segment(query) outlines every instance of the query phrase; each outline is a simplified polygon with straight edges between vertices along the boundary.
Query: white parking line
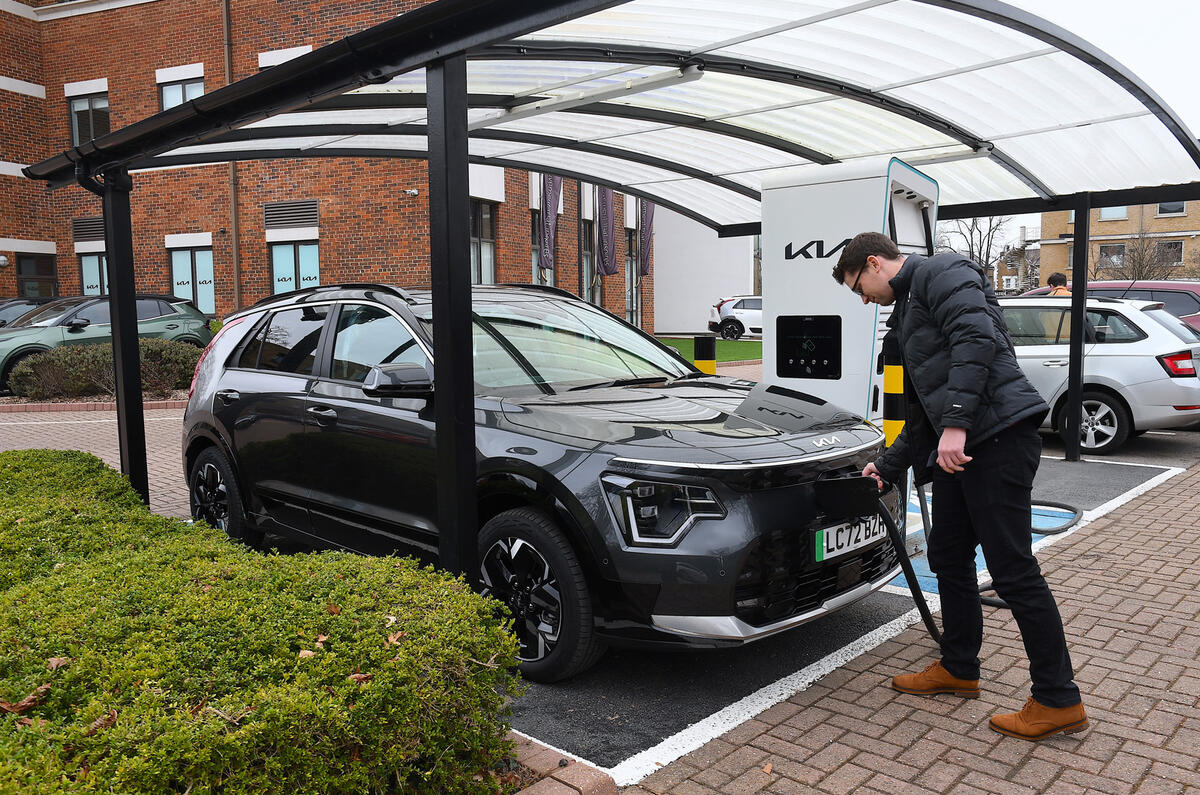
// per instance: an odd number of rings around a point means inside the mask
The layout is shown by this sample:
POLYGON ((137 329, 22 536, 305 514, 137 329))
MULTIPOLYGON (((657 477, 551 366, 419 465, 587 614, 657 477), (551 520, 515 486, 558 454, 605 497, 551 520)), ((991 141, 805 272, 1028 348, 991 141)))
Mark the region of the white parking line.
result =
MULTIPOLYGON (((768 708, 789 698, 858 656, 895 637, 921 620, 919 612, 914 609, 799 671, 772 683, 720 710, 607 770, 618 786, 632 785, 664 766, 744 723, 768 708)), ((1167 470, 1092 510, 1084 512, 1079 523, 1068 531, 1055 535, 1046 536, 1033 546, 1035 551, 1073 534, 1091 522, 1185 471, 1178 467, 1154 467, 1167 470)), ((940 610, 939 595, 925 592, 925 597, 932 612, 940 610)), ((887 593, 910 596, 908 589, 888 585, 878 590, 887 593)), ((978 574, 983 582, 988 576, 985 569, 978 574)), ((1098 463, 1124 463, 1101 459, 1098 463)), ((1129 463, 1134 466, 1154 466, 1129 463)))
MULTIPOLYGON (((17 422, 0 422, 0 427, 47 425, 91 424, 102 423, 116 423, 117 419, 114 417, 106 419, 86 420, 35 421, 17 422)), ((160 421, 170 421, 181 422, 181 417, 144 417, 145 422, 160 421)))

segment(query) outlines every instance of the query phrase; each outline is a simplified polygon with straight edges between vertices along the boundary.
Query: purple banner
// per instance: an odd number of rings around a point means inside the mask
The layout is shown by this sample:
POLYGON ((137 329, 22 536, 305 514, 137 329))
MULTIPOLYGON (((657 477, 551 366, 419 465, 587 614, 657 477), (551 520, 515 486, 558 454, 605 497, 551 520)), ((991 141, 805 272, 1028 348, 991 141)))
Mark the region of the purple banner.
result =
POLYGON ((639 249, 638 253, 639 263, 639 275, 644 277, 650 275, 650 259, 654 210, 655 205, 651 202, 641 199, 639 203, 639 249))
POLYGON ((553 270, 555 265, 554 257, 559 203, 562 177, 543 173, 541 190, 540 237, 541 243, 538 266, 548 270, 553 270))
POLYGON ((615 241, 614 196, 612 188, 597 187, 597 209, 599 225, 599 259, 597 265, 597 272, 603 276, 610 276, 615 275, 619 272, 616 260, 615 241))

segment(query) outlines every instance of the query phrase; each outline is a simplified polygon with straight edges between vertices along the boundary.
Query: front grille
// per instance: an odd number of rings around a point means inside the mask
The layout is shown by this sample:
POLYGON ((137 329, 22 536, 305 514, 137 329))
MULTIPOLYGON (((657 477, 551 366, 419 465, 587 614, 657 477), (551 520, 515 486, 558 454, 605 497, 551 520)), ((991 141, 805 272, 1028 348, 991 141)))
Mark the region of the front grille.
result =
POLYGON ((830 598, 881 577, 898 563, 898 556, 889 537, 868 548, 823 564, 814 563, 813 530, 789 528, 768 531, 757 539, 738 578, 735 612, 738 618, 753 626, 762 626, 813 610, 830 598))

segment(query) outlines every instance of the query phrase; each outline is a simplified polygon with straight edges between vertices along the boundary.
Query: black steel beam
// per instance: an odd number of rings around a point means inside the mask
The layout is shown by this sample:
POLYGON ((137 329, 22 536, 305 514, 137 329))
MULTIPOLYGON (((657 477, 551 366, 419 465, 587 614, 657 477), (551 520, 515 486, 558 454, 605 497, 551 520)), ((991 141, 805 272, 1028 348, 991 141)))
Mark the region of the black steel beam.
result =
MULTIPOLYGON (((1034 198, 948 205, 939 206, 938 220, 952 220, 966 218, 1075 210, 1076 194, 1065 194, 1047 199, 1034 198)), ((1191 201, 1200 200, 1200 182, 1185 183, 1105 191, 1090 193, 1092 207, 1106 207, 1127 206, 1170 201, 1191 201)))
POLYGON ((82 172, 78 175, 80 184, 102 197, 111 335, 114 360, 119 449, 122 472, 145 504, 149 505, 148 471, 141 383, 130 203, 132 180, 124 167, 104 172, 102 184, 82 172))
POLYGON ((74 180, 74 163, 83 162, 91 174, 181 146, 203 143, 224 132, 284 111, 305 108, 363 85, 381 82, 439 59, 498 41, 504 41, 618 4, 625 0, 557 0, 551 4, 534 0, 438 0, 306 54, 78 146, 24 169, 25 176, 62 185, 74 180))
POLYGON ((470 215, 465 58, 460 55, 430 64, 427 68, 429 107, 429 198, 432 307, 434 328, 435 380, 434 414, 435 418, 439 556, 442 567, 464 576, 474 587, 478 582, 476 464, 469 235, 470 215))
POLYGON ((1086 334, 1085 314, 1087 294, 1087 271, 1089 255, 1089 227, 1091 203, 1090 194, 1084 193, 1075 197, 1074 248, 1072 266, 1071 331, 1069 343, 1068 395, 1065 414, 1066 422, 1063 430, 1065 437, 1065 457, 1067 461, 1080 461, 1080 432, 1083 366, 1083 350, 1086 334))

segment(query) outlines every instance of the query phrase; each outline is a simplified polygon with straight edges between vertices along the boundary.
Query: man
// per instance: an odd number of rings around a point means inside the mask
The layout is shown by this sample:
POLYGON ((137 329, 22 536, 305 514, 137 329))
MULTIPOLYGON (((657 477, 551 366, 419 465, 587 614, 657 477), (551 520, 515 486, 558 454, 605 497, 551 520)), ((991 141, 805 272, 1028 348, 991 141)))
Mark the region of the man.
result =
POLYGON ((943 620, 941 659, 919 673, 896 676, 891 685, 900 692, 921 695, 947 694, 978 698, 982 620, 974 547, 981 545, 997 594, 1008 603, 1018 624, 1030 663, 1032 696, 1020 712, 994 715, 988 725, 997 732, 1031 741, 1084 729, 1088 721, 1073 676, 1060 614, 1031 549, 1031 488, 1042 448, 1038 428, 1049 409, 1020 370, 992 288, 979 265, 953 252, 933 256, 903 255, 889 237, 872 232, 859 234, 846 246, 832 275, 868 303, 895 306, 887 326, 899 337, 905 374, 906 425, 891 447, 861 473, 878 481, 898 481, 907 467, 912 466, 918 483, 933 482, 933 520, 928 542, 928 561, 938 580, 943 620))
POLYGON ((1065 274, 1058 272, 1054 272, 1048 278, 1048 284, 1051 288, 1049 296, 1070 296, 1071 292, 1067 287, 1067 280, 1065 274))

